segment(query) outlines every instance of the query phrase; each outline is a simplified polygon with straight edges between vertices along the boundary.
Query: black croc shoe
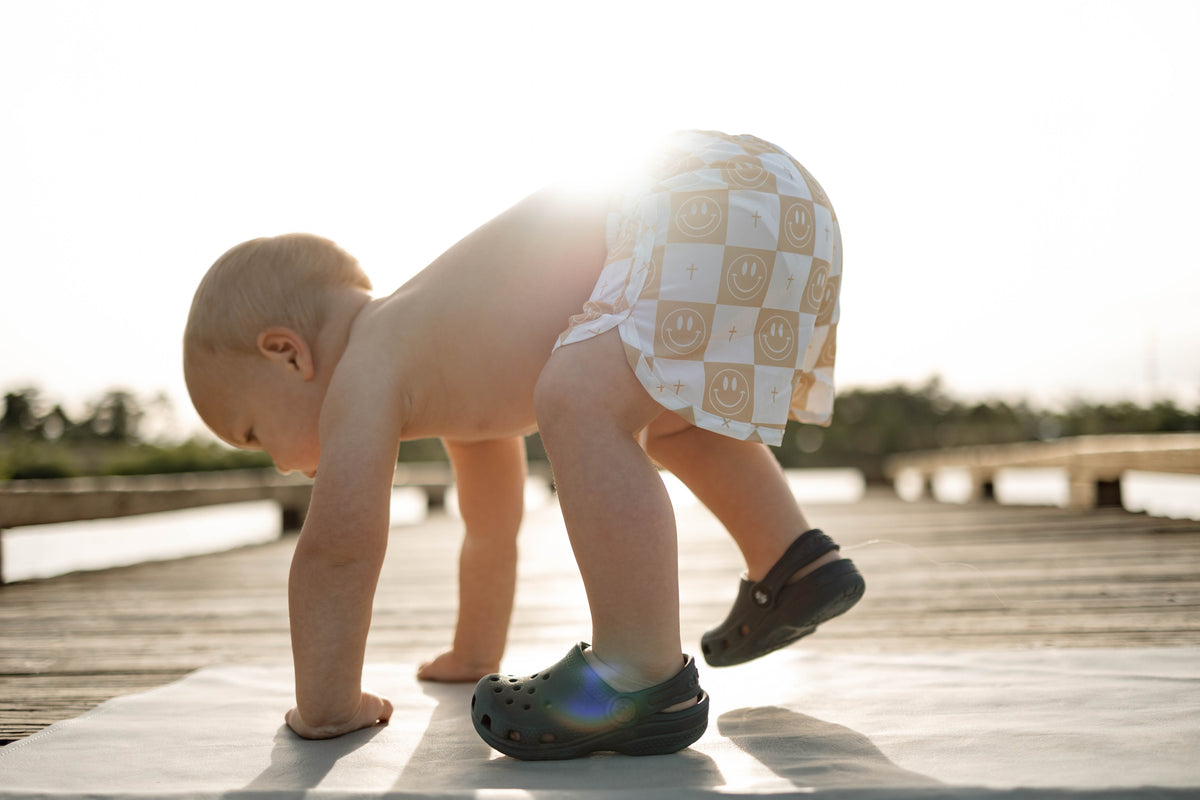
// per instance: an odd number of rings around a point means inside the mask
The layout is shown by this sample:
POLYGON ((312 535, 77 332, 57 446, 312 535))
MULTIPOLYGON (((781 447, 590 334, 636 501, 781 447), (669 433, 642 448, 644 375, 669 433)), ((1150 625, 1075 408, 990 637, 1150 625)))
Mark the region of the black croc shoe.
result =
POLYGON ((853 563, 843 558, 828 563, 790 584, 789 579, 801 568, 839 547, 832 539, 815 528, 803 534, 795 541, 761 581, 753 582, 743 578, 733 607, 724 622, 704 635, 701 640, 704 658, 710 666, 731 666, 749 661, 784 647, 813 632, 821 624, 847 611, 857 603, 865 591, 865 581, 853 563))
POLYGON ((670 754, 687 747, 700 738, 708 726, 709 696, 700 688, 694 659, 688 656, 680 673, 662 684, 638 692, 620 693, 608 686, 587 663, 582 653, 587 644, 578 643, 564 659, 544 671, 525 677, 493 674, 479 680, 470 705, 474 728, 487 744, 504 754, 522 760, 571 759, 599 751, 611 751, 631 755, 670 754), (663 709, 695 699, 696 705, 669 713, 663 709))

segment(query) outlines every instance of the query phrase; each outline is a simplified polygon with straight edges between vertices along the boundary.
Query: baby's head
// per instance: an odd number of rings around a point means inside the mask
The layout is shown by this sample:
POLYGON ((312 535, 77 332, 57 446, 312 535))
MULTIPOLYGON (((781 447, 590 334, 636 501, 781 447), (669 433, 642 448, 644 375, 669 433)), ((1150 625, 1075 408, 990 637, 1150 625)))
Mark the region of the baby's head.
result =
POLYGON ((195 292, 183 339, 184 373, 191 399, 202 419, 219 437, 236 446, 267 450, 281 470, 315 471, 319 446, 316 441, 316 422, 332 365, 318 363, 324 325, 348 301, 366 297, 372 285, 355 258, 327 239, 308 234, 289 234, 244 242, 230 249, 213 264, 195 292))

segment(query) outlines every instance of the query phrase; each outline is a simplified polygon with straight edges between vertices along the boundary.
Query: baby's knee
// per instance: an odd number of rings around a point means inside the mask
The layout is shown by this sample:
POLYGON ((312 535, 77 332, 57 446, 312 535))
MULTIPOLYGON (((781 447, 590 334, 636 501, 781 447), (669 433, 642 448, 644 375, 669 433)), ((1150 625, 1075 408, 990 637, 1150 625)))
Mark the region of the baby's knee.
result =
POLYGON ((534 410, 539 427, 543 432, 568 419, 572 415, 577 391, 564 371, 556 367, 554 359, 542 371, 534 387, 534 410))

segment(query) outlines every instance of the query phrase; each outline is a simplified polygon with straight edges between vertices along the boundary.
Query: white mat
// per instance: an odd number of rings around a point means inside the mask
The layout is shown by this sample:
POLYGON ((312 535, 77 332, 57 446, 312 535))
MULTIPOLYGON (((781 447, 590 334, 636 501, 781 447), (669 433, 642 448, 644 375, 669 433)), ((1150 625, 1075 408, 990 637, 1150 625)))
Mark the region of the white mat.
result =
POLYGON ((692 749, 670 756, 642 758, 602 755, 571 762, 524 763, 499 756, 477 739, 467 715, 470 687, 418 683, 409 664, 369 665, 365 683, 391 697, 398 707, 391 724, 325 742, 304 742, 280 725, 292 695, 290 668, 227 666, 204 669, 170 686, 108 702, 94 711, 0 750, 0 798, 53 797, 402 797, 529 798, 674 797, 804 794, 882 797, 977 797, 1018 794, 1021 787, 1038 789, 1038 796, 1093 797, 1200 795, 1200 649, 1057 650, 830 656, 792 648, 749 665, 721 670, 702 668, 702 683, 714 697, 710 730, 692 749))

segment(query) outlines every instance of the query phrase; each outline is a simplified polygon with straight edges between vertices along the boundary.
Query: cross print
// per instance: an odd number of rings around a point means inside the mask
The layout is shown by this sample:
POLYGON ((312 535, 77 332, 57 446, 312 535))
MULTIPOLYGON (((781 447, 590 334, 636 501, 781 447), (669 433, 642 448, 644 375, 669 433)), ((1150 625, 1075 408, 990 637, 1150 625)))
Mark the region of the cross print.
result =
POLYGON ((772 399, 772 403, 776 402, 776 397, 778 393, 777 389, 773 387, 770 393, 771 393, 772 399))
POLYGON ((683 385, 681 382, 677 381, 674 385, 673 388, 675 389, 675 393, 678 395, 683 385))
POLYGON ((687 268, 689 272, 689 280, 694 279, 694 272, 698 270, 694 263, 687 268))
POLYGON ((665 390, 666 386, 660 383, 656 388, 661 393, 665 390))
POLYGON ((754 227, 757 228, 757 223, 762 216, 755 210, 752 216, 754 221, 754 227))
POLYGON ((788 275, 787 282, 785 287, 785 291, 790 291, 790 287, 794 279, 794 276, 788 275))
POLYGON ((736 326, 731 326, 731 327, 728 333, 729 333, 729 341, 731 342, 733 338, 737 331, 736 330, 736 326))
POLYGON ((828 224, 826 224, 824 228, 826 234, 826 238, 828 242, 830 238, 830 228, 828 224))

